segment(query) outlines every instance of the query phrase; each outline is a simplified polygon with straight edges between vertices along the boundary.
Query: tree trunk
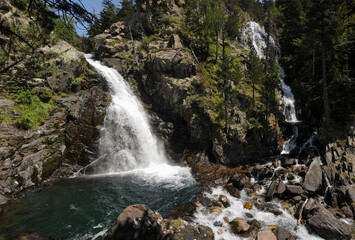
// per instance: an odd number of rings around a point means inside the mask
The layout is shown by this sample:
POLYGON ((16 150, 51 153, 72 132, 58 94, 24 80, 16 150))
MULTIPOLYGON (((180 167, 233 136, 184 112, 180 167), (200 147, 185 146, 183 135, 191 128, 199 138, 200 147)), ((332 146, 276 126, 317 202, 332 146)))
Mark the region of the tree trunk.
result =
POLYGON ((328 99, 327 92, 327 88, 326 69, 326 52, 325 43, 323 43, 322 46, 322 69, 323 87, 323 101, 324 105, 325 121, 325 125, 326 129, 329 129, 330 127, 330 117, 328 99))

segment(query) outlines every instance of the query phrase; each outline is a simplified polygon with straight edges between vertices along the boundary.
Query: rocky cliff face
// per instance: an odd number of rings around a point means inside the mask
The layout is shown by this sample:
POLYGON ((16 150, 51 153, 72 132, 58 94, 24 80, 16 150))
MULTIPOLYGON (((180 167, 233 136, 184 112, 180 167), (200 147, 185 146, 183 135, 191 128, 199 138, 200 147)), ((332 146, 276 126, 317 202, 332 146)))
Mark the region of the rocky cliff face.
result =
MULTIPOLYGON (((99 133, 98 129, 105 115, 105 110, 110 101, 110 97, 102 90, 104 86, 102 80, 87 64, 83 53, 78 51, 68 43, 61 41, 53 45, 40 47, 34 50, 30 56, 0 75, 0 205, 4 204, 16 194, 26 189, 31 188, 61 177, 68 177, 97 157, 95 146, 99 133), (44 62, 38 69, 36 64, 39 60, 44 62)), ((0 1, 1 21, 2 25, 19 28, 24 28, 30 21, 10 5, 8 1, 0 1)), ((5 34, 0 36, 4 49, 10 36, 5 34)), ((13 51, 10 57, 10 61, 20 55, 20 51, 13 51)))
MULTIPOLYGON (((159 130, 166 141, 167 148, 177 159, 181 159, 185 149, 207 151, 211 161, 229 165, 253 162, 260 158, 277 152, 281 138, 281 133, 275 119, 269 119, 269 130, 267 131, 249 126, 244 109, 251 97, 246 91, 240 90, 238 102, 230 109, 228 118, 230 122, 227 136, 223 131, 218 119, 219 115, 216 108, 216 103, 222 99, 215 100, 213 89, 204 89, 205 80, 201 71, 201 67, 194 55, 193 51, 189 46, 184 44, 180 30, 177 23, 182 22, 181 1, 152 1, 152 4, 137 6, 133 14, 124 22, 118 22, 114 24, 102 34, 95 37, 95 54, 107 64, 115 68, 130 82, 136 86, 142 100, 155 112, 157 122, 153 125, 160 126, 159 130), (170 129, 162 129, 168 123, 170 129)), ((247 56, 232 44, 230 44, 234 54, 240 57, 242 62, 246 61, 247 56)))

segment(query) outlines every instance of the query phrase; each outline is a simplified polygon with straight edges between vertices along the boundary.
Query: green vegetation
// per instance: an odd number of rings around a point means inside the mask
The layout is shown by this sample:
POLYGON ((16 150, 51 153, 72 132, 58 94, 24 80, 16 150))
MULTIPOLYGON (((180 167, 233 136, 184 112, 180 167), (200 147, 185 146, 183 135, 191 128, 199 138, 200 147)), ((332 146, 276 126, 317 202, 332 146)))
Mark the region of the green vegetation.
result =
POLYGON ((298 79, 294 83, 296 91, 297 97, 302 100, 302 106, 308 109, 305 119, 313 119, 312 124, 322 126, 329 131, 333 131, 347 126, 343 123, 355 120, 354 109, 355 103, 352 94, 355 90, 354 80, 355 74, 354 68, 350 66, 354 59, 355 49, 354 45, 355 37, 355 18, 353 2, 345 0, 328 1, 324 0, 316 1, 305 0, 283 1, 275 1, 280 12, 279 21, 279 27, 283 33, 279 36, 283 52, 282 58, 290 79, 298 79))
POLYGON ((9 112, 12 112, 19 116, 16 120, 18 126, 26 130, 34 128, 38 126, 44 122, 49 116, 50 111, 54 109, 57 106, 51 101, 52 96, 48 89, 40 89, 38 95, 33 91, 26 87, 15 87, 13 97, 17 104, 13 107, 7 110, 9 111, 2 114, 4 115, 0 115, 0 122, 12 123, 14 120, 8 116, 9 112))

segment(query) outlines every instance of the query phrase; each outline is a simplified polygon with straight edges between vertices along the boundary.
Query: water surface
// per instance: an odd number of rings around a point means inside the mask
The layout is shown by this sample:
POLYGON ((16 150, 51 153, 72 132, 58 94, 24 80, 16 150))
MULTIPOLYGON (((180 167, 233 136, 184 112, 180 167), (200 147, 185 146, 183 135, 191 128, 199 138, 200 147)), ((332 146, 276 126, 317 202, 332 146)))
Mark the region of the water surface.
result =
POLYGON ((119 174, 84 177, 64 180, 51 185, 39 192, 33 193, 21 199, 14 201, 10 206, 6 208, 1 216, 0 227, 0 233, 8 239, 31 232, 48 237, 58 237, 74 239, 103 239, 116 220, 121 211, 129 205, 139 203, 147 204, 152 209, 164 215, 173 206, 179 204, 185 204, 191 201, 199 187, 191 178, 183 179, 184 168, 180 168, 180 172, 174 176, 164 177, 164 172, 160 175, 151 170, 135 171, 119 174))

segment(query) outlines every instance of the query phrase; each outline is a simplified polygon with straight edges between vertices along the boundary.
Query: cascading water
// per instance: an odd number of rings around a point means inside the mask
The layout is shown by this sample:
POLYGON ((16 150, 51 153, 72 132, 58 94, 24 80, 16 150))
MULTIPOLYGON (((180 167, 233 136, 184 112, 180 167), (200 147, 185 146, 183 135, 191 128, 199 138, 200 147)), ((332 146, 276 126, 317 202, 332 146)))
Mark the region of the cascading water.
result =
POLYGON ((285 72, 283 67, 281 67, 281 77, 280 81, 281 85, 281 88, 283 92, 283 97, 282 99, 284 107, 283 113, 285 117, 287 122, 294 123, 296 123, 300 121, 297 119, 295 107, 295 99, 290 87, 289 86, 285 84, 284 79, 286 76, 285 72))
MULTIPOLYGON (((295 99, 290 87, 284 82, 284 78, 286 77, 283 66, 281 69, 280 84, 283 94, 281 101, 281 105, 283 105, 283 113, 287 121, 293 125, 293 135, 288 139, 284 142, 282 151, 280 155, 287 155, 297 146, 296 142, 298 135, 298 128, 295 124, 299 122, 296 115, 295 104, 295 99)), ((260 59, 265 58, 267 45, 266 44, 267 35, 264 29, 257 23, 253 21, 250 21, 243 24, 242 33, 239 39, 245 49, 250 49, 249 44, 250 40, 255 49, 257 54, 260 59)), ((278 49, 272 37, 270 37, 269 41, 272 47, 276 48, 276 60, 278 60, 278 49)))
POLYGON ((128 84, 123 78, 115 69, 104 66, 98 61, 93 60, 92 55, 87 54, 86 59, 105 79, 108 83, 112 98, 112 102, 108 108, 101 134, 99 145, 101 156, 95 163, 95 173, 104 174, 116 173, 129 174, 134 174, 151 183, 158 181, 167 181, 169 185, 181 185, 186 181, 190 182, 194 181, 189 169, 185 167, 171 166, 165 154, 163 147, 160 147, 158 142, 150 127, 149 122, 143 107, 138 99, 133 93, 128 84))
MULTIPOLYGON (((244 23, 241 30, 242 34, 240 35, 239 40, 242 44, 244 49, 250 50, 249 43, 250 45, 250 40, 259 58, 265 58, 267 45, 266 44, 267 35, 264 29, 257 23, 253 21, 249 21, 244 23)), ((270 44, 275 47, 275 43, 274 41, 270 36, 270 44)))
POLYGON ((163 149, 158 147, 158 142, 151 129, 147 117, 141 104, 130 88, 130 87, 120 74, 114 69, 104 66, 98 61, 93 60, 91 55, 86 55, 87 60, 105 79, 109 85, 110 92, 112 97, 112 102, 107 111, 99 144, 100 154, 105 157, 101 162, 98 172, 105 173, 109 173, 118 172, 148 167, 151 164, 163 164, 168 162, 163 149))

